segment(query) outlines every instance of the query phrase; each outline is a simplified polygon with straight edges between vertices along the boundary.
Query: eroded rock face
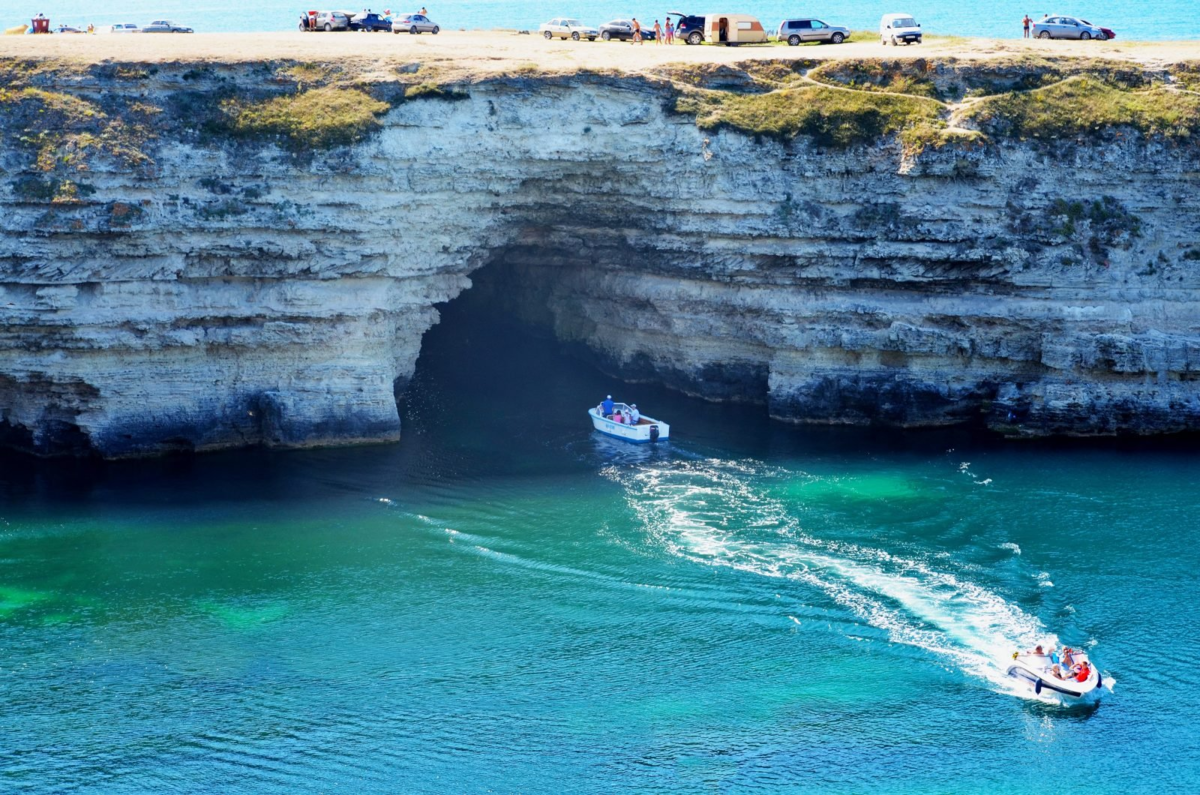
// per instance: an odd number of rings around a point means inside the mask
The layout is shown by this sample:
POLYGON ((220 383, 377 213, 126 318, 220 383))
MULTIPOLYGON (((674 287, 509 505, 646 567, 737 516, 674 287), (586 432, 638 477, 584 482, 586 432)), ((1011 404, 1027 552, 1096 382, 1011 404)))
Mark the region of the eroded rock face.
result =
MULTIPOLYGON (((765 403, 776 418, 802 422, 925 425, 978 422, 1011 434, 1166 432, 1200 427, 1200 207, 1196 150, 1131 139, 1117 145, 1060 144, 1054 151, 1018 144, 905 156, 894 142, 841 152, 698 130, 690 118, 670 113, 665 89, 632 79, 578 77, 568 80, 500 80, 469 86, 469 99, 401 102, 384 117, 381 131, 358 145, 298 155, 267 142, 204 136, 176 118, 145 142, 147 163, 99 157, 77 179, 86 188, 63 202, 20 181, 41 178, 26 149, 6 136, 0 155, 10 179, 0 188, 0 436, 9 444, 43 453, 93 451, 109 456, 261 444, 296 446, 396 439, 401 433, 393 395, 413 373, 423 333, 439 319, 435 307, 469 287, 473 270, 497 303, 586 347, 617 375, 654 379, 707 398, 765 403)), ((124 89, 169 108, 182 78, 165 66, 153 79, 124 89)))

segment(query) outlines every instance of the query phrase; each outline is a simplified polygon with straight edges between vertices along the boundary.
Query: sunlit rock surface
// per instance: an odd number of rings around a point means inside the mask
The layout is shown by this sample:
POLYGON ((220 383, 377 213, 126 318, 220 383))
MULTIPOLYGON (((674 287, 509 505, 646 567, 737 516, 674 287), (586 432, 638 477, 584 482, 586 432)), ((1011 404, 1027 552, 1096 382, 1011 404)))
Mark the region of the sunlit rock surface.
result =
POLYGON ((893 140, 841 151, 698 129, 691 117, 671 112, 669 90, 646 79, 599 77, 494 79, 464 87, 465 98, 395 102, 377 131, 357 144, 297 152, 274 141, 215 135, 189 123, 187 99, 261 79, 250 67, 186 78, 185 67, 162 65, 150 77, 129 81, 63 74, 48 89, 104 103, 141 101, 161 108, 140 144, 145 160, 94 153, 65 197, 20 138, 37 124, 8 113, 0 155, 6 177, 0 189, 0 436, 6 444, 42 453, 95 453, 118 456, 260 444, 298 446, 399 439, 401 430, 394 397, 412 375, 424 332, 438 321, 436 306, 477 283, 490 302, 584 347, 605 367, 623 378, 656 380, 704 398, 760 402, 777 418, 799 422, 921 426, 976 422, 1016 435, 1172 432, 1200 428, 1200 201, 1197 148, 1140 139, 1036 146, 1018 142, 908 154, 893 140))

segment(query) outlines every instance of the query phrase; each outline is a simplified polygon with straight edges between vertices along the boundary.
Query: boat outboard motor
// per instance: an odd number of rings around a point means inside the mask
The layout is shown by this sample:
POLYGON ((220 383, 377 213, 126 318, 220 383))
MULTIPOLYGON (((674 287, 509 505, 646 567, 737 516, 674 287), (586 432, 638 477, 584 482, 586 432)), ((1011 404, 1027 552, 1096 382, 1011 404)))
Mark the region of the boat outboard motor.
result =
POLYGON ((649 438, 652 443, 657 442, 659 438, 659 429, 657 425, 651 425, 649 432, 649 438))

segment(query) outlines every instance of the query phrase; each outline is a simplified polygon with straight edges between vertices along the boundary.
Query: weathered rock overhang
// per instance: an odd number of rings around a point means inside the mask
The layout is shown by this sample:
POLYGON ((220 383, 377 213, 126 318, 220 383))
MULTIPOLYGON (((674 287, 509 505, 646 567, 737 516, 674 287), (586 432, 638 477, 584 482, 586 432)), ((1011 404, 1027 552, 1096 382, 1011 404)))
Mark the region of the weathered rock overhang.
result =
POLYGON ((395 393, 411 377, 423 334, 438 318, 436 307, 469 287, 473 271, 514 315, 544 325, 622 377, 657 380, 704 398, 764 403, 773 416, 790 421, 915 426, 978 422, 1010 435, 1160 433, 1195 429, 1200 422, 1199 209, 1196 148, 1186 142, 1129 129, 1040 143, 999 140, 915 144, 894 133, 842 144, 735 129, 726 121, 704 130, 678 103, 689 89, 665 77, 521 77, 414 89, 401 79, 351 87, 382 107, 350 104, 345 129, 308 131, 304 108, 266 104, 307 92, 279 66, 198 69, 160 65, 153 75, 40 75, 35 90, 4 107, 0 236, 0 439, 21 449, 116 456, 261 444, 298 446, 398 439, 395 393), (45 105, 57 125, 42 128, 29 103, 45 105))

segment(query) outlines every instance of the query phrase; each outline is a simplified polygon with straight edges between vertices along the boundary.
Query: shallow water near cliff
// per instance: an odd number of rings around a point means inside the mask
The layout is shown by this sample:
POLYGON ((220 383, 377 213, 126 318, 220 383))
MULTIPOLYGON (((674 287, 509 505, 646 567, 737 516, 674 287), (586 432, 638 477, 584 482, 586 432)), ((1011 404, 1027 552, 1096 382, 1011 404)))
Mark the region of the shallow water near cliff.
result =
POLYGON ((454 312, 429 335, 418 374, 401 404, 406 436, 400 445, 302 452, 244 452, 105 466, 0 458, 0 782, 41 791, 90 785, 117 792, 230 789, 253 791, 779 791, 821 786, 837 791, 1139 791, 1152 785, 1188 790, 1200 783, 1200 732, 1191 719, 1200 689, 1193 605, 1197 592, 1195 445, 1012 445, 966 433, 904 434, 790 427, 765 420, 760 409, 709 404, 648 386, 622 386, 543 340, 506 328, 464 325, 454 312), (1064 708, 1019 697, 1002 675, 1002 659, 1018 645, 1054 637, 1089 649, 1115 687, 1096 705, 1064 708), (654 448, 628 446, 592 435, 583 410, 609 390, 671 420, 676 441, 654 448))

